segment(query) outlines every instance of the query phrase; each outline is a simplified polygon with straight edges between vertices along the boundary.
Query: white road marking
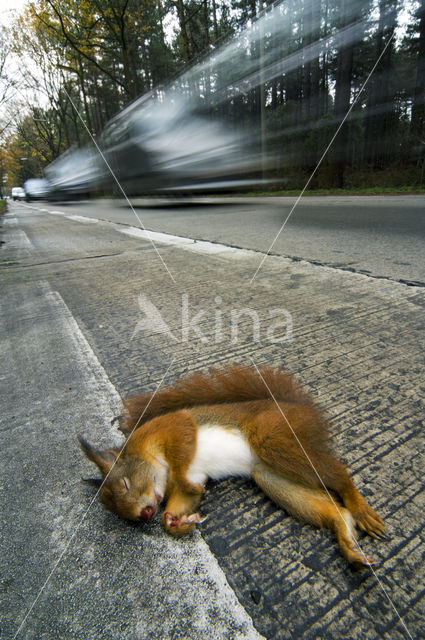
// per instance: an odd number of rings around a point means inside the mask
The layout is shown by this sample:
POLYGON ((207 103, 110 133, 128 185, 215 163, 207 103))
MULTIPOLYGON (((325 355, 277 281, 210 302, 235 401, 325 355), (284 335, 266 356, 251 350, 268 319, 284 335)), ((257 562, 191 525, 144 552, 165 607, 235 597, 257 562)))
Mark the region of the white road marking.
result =
POLYGON ((235 258, 243 258, 258 253, 248 249, 242 249, 218 243, 200 240, 192 238, 148 230, 144 230, 133 226, 125 226, 112 222, 74 214, 67 214, 63 212, 54 210, 48 210, 39 208, 39 211, 55 215, 61 215, 68 219, 83 223, 91 223, 102 222, 117 231, 126 235, 139 238, 156 243, 168 244, 191 252, 212 255, 220 255, 235 258))
POLYGON ((20 251, 28 251, 34 249, 34 247, 27 235, 22 229, 17 228, 17 222, 18 222, 16 218, 9 218, 3 223, 5 227, 10 227, 7 232, 7 245, 8 249, 14 249, 20 251))
POLYGON ((157 241, 168 244, 185 244, 189 242, 193 242, 193 240, 160 232, 157 232, 145 230, 135 227, 118 227, 118 230, 123 234, 144 239, 148 240, 150 238, 157 241))
POLYGON ((208 254, 231 255, 235 257, 243 257, 252 255, 253 251, 231 247, 223 244, 205 241, 158 232, 144 230, 134 227, 123 227, 115 224, 118 231, 127 235, 144 239, 150 239, 155 242, 159 243, 168 244, 196 253, 208 254))
POLYGON ((98 223, 99 221, 98 219, 90 217, 81 216, 71 214, 73 215, 65 215, 66 218, 75 221, 85 223, 98 223))
POLYGON ((16 227, 18 223, 18 219, 15 217, 9 217, 6 219, 4 219, 4 225, 10 227, 16 227))
MULTIPOLYGON (((50 305, 55 308, 55 318, 62 328, 68 335, 71 343, 69 347, 72 351, 72 357, 78 365, 79 372, 86 372, 83 376, 84 384, 88 389, 88 396, 99 396, 99 405, 102 407, 107 407, 110 413, 111 406, 118 410, 121 405, 121 399, 115 388, 110 381, 106 373, 85 337, 76 321, 63 299, 58 292, 51 290, 49 283, 44 281, 39 285, 44 289, 44 294, 50 305), (107 398, 106 402, 101 401, 105 398, 107 398)), ((116 430, 111 428, 111 435, 116 436, 116 430)))

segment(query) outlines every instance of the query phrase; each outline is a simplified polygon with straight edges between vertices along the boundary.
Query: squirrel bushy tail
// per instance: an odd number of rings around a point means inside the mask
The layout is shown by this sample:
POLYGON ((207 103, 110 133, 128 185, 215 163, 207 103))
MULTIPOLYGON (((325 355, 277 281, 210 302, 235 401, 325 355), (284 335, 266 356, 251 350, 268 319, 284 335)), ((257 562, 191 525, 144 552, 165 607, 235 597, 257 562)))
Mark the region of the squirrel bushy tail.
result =
POLYGON ((265 365, 257 368, 238 365, 231 365, 222 369, 213 367, 207 372, 195 372, 185 377, 178 379, 172 386, 161 389, 156 392, 147 392, 132 396, 126 399, 124 403, 125 412, 120 421, 120 430, 127 434, 147 421, 159 415, 185 408, 202 405, 230 403, 266 399, 273 399, 277 401, 295 403, 306 406, 313 406, 314 402, 308 393, 302 390, 291 375, 281 370, 265 365))

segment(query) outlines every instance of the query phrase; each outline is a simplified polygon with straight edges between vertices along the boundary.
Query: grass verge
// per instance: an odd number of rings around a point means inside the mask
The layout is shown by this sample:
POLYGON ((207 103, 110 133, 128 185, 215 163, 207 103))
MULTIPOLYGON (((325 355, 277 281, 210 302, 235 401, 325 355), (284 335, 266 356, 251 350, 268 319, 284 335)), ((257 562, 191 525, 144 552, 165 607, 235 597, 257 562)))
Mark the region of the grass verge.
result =
MULTIPOLYGON (((315 196, 327 196, 374 195, 421 195, 425 194, 425 187, 410 186, 392 187, 387 187, 377 186, 375 187, 367 187, 339 189, 314 189, 305 191, 302 197, 315 196)), ((245 196, 288 196, 295 197, 299 196, 301 189, 282 190, 260 190, 237 194, 232 195, 245 196)))

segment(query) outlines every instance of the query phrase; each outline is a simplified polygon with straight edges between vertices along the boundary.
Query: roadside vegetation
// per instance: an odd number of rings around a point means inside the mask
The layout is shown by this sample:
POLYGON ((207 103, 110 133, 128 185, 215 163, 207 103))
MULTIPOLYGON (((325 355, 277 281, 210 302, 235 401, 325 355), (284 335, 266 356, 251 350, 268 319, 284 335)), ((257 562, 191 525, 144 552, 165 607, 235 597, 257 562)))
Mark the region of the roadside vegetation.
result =
MULTIPOLYGON (((366 196, 375 195, 418 195, 425 194, 425 186, 408 186, 401 187, 376 187, 350 188, 339 189, 335 188, 325 189, 309 189, 304 192, 303 197, 314 196, 327 196, 332 195, 339 196, 362 195, 366 196)), ((276 197, 288 196, 289 197, 297 197, 300 193, 300 189, 294 189, 276 190, 270 189, 266 191, 261 190, 235 194, 235 196, 259 197, 263 196, 276 197)))
MULTIPOLYGON (((231 116, 239 121, 256 114, 273 136, 269 151, 278 151, 279 162, 270 169, 274 191, 290 193, 303 187, 356 96, 361 95, 308 188, 314 193, 343 190, 422 192, 425 181, 425 0, 286 0, 279 8, 288 25, 286 36, 280 44, 284 60, 295 56, 298 63, 282 75, 233 99, 231 116), (350 33, 355 30, 356 38, 336 38, 332 46, 326 45, 331 34, 350 33), (314 58, 303 55, 316 42, 320 43, 314 58), (377 69, 361 91, 378 59, 377 69)), ((3 27, 0 40, 0 72, 4 92, 0 97, 0 104, 9 105, 0 127, 2 139, 0 169, 2 181, 10 186, 22 184, 27 178, 40 176, 44 167, 71 146, 82 146, 90 140, 85 127, 96 137, 111 117, 137 97, 178 75, 183 69, 212 52, 271 3, 267 0, 168 0, 164 2, 145 0, 89 0, 32 0, 9 28, 3 27), (20 74, 9 72, 7 62, 11 55, 20 56, 20 74), (32 89, 34 100, 27 100, 32 89)), ((275 44, 265 33, 264 54, 275 44)))

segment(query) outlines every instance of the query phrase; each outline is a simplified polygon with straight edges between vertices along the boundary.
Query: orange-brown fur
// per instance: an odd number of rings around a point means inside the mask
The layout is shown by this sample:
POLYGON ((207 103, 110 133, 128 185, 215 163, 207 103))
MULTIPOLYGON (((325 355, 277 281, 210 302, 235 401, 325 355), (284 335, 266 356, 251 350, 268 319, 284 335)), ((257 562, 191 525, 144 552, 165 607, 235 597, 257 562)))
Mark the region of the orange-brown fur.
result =
POLYGON ((196 455, 198 434, 203 425, 217 424, 233 433, 240 432, 252 451, 253 459, 252 478, 275 502, 300 518, 317 526, 327 526, 335 533, 343 555, 356 566, 373 562, 357 548, 353 522, 373 536, 381 536, 384 528, 383 522, 357 491, 345 466, 331 452, 328 443, 328 422, 309 395, 299 388, 291 376, 277 369, 262 367, 259 372, 254 368, 231 366, 222 370, 212 369, 207 373, 195 373, 156 393, 146 393, 127 398, 120 428, 128 437, 121 452, 110 450, 99 453, 82 440, 82 446, 87 456, 96 463, 105 478, 100 498, 108 509, 130 519, 147 519, 154 514, 160 501, 165 497, 167 502, 162 519, 166 530, 175 535, 181 535, 191 530, 200 519, 196 513, 204 486, 188 478, 188 470, 196 455), (339 497, 343 505, 332 498, 333 493, 339 497))

